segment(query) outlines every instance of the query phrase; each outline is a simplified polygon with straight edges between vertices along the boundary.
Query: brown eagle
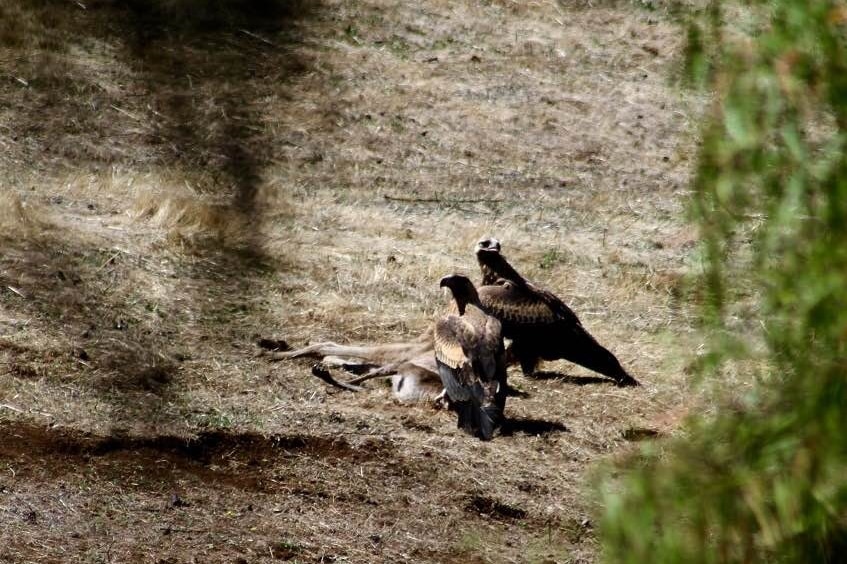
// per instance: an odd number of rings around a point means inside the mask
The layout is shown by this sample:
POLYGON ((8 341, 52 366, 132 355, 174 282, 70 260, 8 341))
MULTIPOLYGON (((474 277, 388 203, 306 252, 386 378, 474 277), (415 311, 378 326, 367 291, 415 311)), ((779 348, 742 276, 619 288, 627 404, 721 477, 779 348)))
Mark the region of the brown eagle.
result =
POLYGON ((505 355, 500 321, 483 311, 478 294, 473 284, 466 276, 450 275, 441 279, 440 286, 449 288, 453 295, 455 310, 436 321, 433 340, 438 371, 451 406, 458 413, 458 427, 485 440, 491 439, 495 431, 502 423, 507 389, 505 355))
POLYGON ((539 360, 551 360, 564 359, 604 375, 616 381, 619 386, 636 386, 640 384, 620 364, 614 355, 595 340, 582 325, 576 314, 555 295, 534 285, 519 274, 501 254, 500 242, 495 239, 483 239, 477 243, 476 254, 484 278, 478 293, 483 309, 489 314, 500 320, 504 337, 512 340, 511 353, 519 362, 525 375, 530 375, 535 371, 539 360))

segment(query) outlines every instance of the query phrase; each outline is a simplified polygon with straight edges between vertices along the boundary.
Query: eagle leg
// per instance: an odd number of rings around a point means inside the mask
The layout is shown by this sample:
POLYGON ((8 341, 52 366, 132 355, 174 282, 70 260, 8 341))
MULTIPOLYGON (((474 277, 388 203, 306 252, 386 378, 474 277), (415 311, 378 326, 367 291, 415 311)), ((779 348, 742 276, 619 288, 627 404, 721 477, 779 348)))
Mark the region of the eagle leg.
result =
POLYGON ((534 374, 537 368, 538 363, 538 359, 535 355, 522 354, 519 358, 519 362, 523 373, 525 376, 530 377, 534 374))

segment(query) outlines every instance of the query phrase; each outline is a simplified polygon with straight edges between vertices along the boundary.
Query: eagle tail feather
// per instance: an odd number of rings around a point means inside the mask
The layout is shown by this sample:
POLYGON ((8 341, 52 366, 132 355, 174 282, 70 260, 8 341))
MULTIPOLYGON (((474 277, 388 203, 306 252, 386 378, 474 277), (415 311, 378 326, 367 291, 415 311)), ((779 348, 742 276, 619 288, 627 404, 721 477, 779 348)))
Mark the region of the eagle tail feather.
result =
POLYGON ((502 411, 498 406, 494 405, 483 406, 474 396, 470 401, 454 403, 458 416, 458 423, 457 427, 477 436, 483 440, 490 440, 501 423, 502 419, 502 411))
POLYGON ((500 425, 502 417, 502 410, 497 406, 490 406, 480 407, 478 411, 479 415, 479 435, 482 440, 490 440, 493 436, 494 432, 500 425))
POLYGON ((629 374, 621 365, 617 358, 607 349, 601 345, 585 330, 579 332, 577 338, 569 341, 563 358, 613 379, 620 386, 639 386, 638 381, 629 374))

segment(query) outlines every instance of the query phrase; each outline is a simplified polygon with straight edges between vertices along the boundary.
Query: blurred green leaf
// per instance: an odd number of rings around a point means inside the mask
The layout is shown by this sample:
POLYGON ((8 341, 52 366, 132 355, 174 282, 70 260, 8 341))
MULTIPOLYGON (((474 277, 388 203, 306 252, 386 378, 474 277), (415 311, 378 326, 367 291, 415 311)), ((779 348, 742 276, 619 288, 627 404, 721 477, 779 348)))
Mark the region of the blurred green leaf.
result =
POLYGON ((621 464, 599 485, 605 510, 601 531, 606 559, 611 562, 838 562, 847 549, 847 334, 847 48, 847 5, 841 0, 772 0, 746 3, 712 1, 705 12, 689 14, 686 68, 689 84, 709 87, 718 103, 705 121, 690 213, 701 225, 703 266, 703 324, 709 334, 708 347, 694 364, 699 380, 711 384, 713 412, 690 420, 681 438, 639 454, 638 463, 621 464))

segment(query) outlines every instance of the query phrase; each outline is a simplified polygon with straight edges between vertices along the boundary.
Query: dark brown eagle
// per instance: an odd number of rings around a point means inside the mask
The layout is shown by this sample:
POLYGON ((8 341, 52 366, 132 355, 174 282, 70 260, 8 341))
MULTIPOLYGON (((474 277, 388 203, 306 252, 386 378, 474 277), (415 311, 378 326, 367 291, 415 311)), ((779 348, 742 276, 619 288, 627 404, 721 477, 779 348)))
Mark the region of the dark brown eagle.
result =
POLYGON ((502 423, 507 389, 505 355, 500 321, 483 311, 478 294, 471 281, 466 276, 450 275, 441 279, 440 286, 449 288, 453 295, 455 310, 437 320, 434 329, 434 348, 438 371, 451 405, 458 415, 458 427, 485 440, 491 439, 495 431, 502 423))
POLYGON ((595 340, 582 325, 576 314, 555 295, 534 285, 519 274, 501 254, 500 242, 495 239, 483 239, 477 243, 476 254, 484 278, 478 292, 483 309, 489 314, 500 320, 504 337, 512 340, 511 354, 519 361, 524 374, 530 375, 535 371, 539 360, 551 360, 564 359, 604 375, 616 381, 619 386, 638 386, 638 382, 622 367, 614 355, 595 340))

